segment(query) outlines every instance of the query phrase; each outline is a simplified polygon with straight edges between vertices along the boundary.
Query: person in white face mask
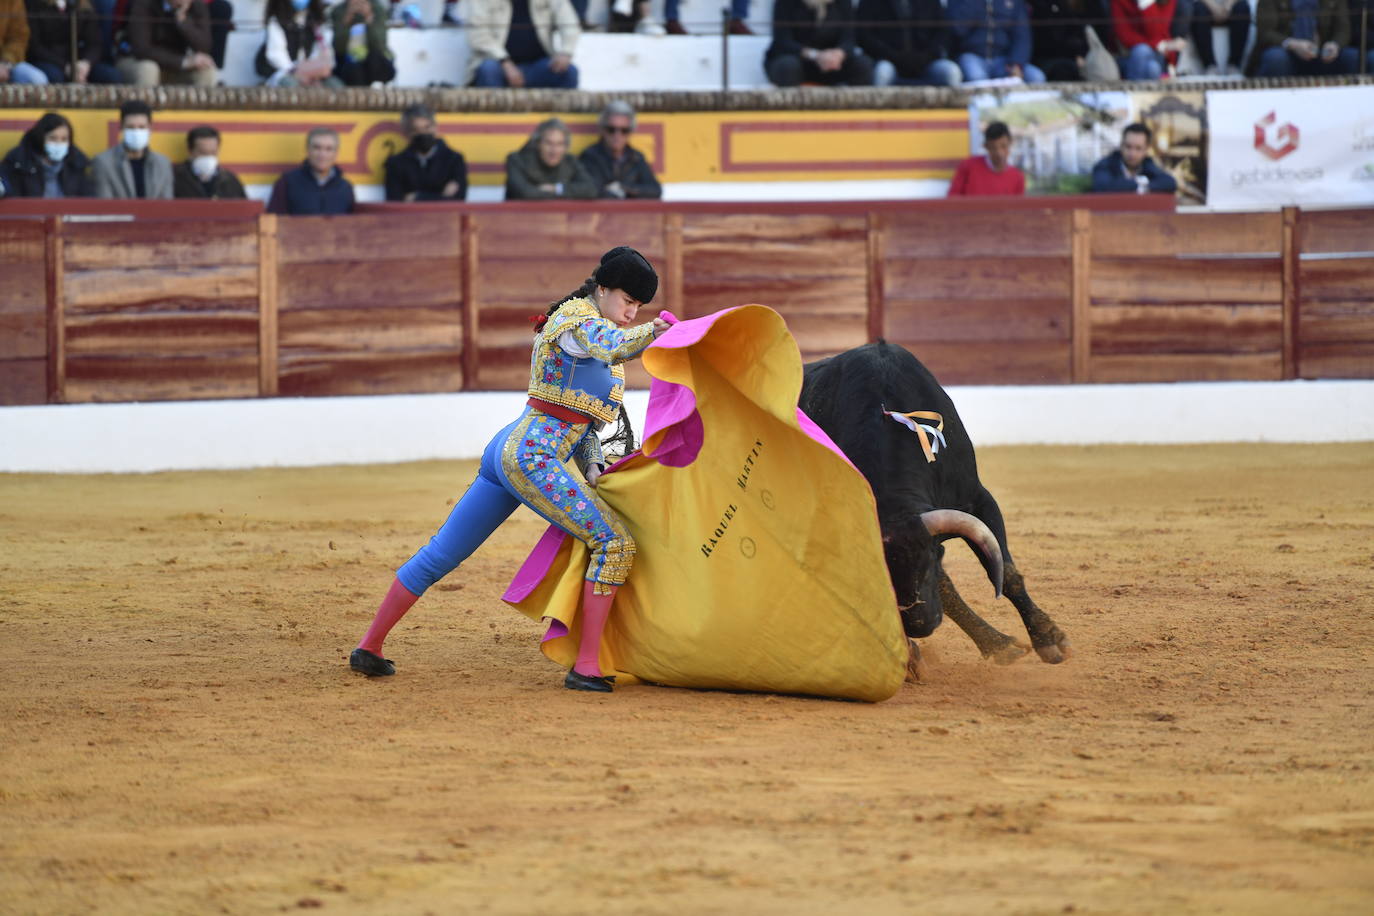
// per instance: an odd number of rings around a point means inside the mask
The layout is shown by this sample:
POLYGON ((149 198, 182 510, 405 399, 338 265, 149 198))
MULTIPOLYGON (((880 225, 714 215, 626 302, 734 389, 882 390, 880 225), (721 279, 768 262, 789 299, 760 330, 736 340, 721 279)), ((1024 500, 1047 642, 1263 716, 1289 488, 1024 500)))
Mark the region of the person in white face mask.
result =
POLYGON ((20 143, 0 160, 0 196, 45 198, 88 197, 93 195, 94 187, 88 172, 90 161, 76 145, 70 122, 58 112, 47 112, 24 135, 20 143))
POLYGON ((221 167, 219 162, 220 136, 216 128, 206 125, 193 127, 187 134, 188 157, 186 161, 174 167, 174 197, 179 198, 204 199, 246 199, 245 190, 237 177, 231 172, 221 167))
POLYGON ((115 146, 95 157, 92 168, 97 197, 108 198, 169 199, 173 198, 173 180, 170 159, 150 149, 152 116, 152 109, 142 100, 129 100, 122 105, 120 110, 121 136, 115 146))

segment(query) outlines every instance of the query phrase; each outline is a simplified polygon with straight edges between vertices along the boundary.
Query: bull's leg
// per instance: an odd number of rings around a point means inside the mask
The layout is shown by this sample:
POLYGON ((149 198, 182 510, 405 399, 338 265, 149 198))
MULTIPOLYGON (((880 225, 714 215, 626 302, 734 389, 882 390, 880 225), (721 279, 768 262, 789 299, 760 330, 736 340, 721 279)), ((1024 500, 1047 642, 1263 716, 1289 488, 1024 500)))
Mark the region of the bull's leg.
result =
POLYGON ((922 657, 920 649, 915 639, 908 638, 909 653, 905 680, 909 682, 922 682, 928 680, 929 674, 929 669, 922 657))
POLYGON ((1026 590, 1024 581, 1007 547, 1006 527, 998 505, 990 493, 984 488, 971 513, 984 520, 1003 547, 1003 593, 1015 606, 1030 637, 1032 646, 1043 661, 1053 664, 1061 663, 1071 655, 1071 645, 1065 633, 1035 603, 1026 590))
POLYGON ((945 616, 954 621, 973 642, 985 659, 989 658, 1001 665, 1012 664, 1030 651, 1030 646, 1002 633, 982 619, 961 597, 947 574, 941 568, 939 580, 940 596, 945 616))

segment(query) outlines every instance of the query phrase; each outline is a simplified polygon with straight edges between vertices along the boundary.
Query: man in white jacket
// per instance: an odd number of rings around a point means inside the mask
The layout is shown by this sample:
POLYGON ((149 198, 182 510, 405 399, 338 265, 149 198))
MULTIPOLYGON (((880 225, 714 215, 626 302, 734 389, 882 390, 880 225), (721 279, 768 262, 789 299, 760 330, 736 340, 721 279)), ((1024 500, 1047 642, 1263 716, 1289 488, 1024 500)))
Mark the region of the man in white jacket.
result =
POLYGON ((578 70, 572 63, 572 56, 581 31, 577 15, 570 0, 471 0, 469 39, 471 51, 465 83, 478 87, 547 88, 574 89, 578 84, 578 70))

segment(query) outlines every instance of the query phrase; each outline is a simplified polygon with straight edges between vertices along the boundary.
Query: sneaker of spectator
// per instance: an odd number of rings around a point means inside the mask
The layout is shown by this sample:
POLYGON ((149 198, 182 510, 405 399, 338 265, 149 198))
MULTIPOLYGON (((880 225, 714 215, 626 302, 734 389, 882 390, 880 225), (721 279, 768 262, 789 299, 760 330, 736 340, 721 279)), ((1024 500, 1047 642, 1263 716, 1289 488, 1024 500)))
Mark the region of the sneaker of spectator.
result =
POLYGON ((1026 4, 1020 0, 948 0, 947 13, 951 25, 952 47, 965 81, 978 81, 1011 77, 1021 79, 1028 84, 1045 82, 1044 73, 1031 62, 1032 44, 1026 4))
POLYGON ((963 80, 958 65, 946 58, 948 27, 940 0, 860 0, 857 13, 859 45, 874 62, 874 86, 923 85, 956 86, 963 80))
POLYGON ((470 11, 468 70, 464 82, 475 87, 545 88, 576 89, 578 82, 578 71, 571 59, 582 30, 577 13, 570 0, 472 0, 470 11))
POLYGON ((101 30, 96 12, 87 0, 82 0, 76 5, 74 25, 66 0, 27 0, 29 35, 27 51, 27 63, 40 70, 48 83, 103 84, 118 84, 123 81, 118 69, 104 60, 101 30))
POLYGON ((856 39, 855 16, 851 0, 776 0, 773 11, 773 38, 765 54, 765 71, 772 84, 781 87, 794 87, 807 83, 825 85, 872 86, 874 81, 873 63, 858 47, 856 39))
POLYGON ((216 86, 220 75, 212 55, 213 46, 208 5, 195 0, 130 0, 124 32, 128 53, 116 59, 116 66, 126 81, 136 86, 147 87, 163 84, 190 84, 204 88, 216 86))

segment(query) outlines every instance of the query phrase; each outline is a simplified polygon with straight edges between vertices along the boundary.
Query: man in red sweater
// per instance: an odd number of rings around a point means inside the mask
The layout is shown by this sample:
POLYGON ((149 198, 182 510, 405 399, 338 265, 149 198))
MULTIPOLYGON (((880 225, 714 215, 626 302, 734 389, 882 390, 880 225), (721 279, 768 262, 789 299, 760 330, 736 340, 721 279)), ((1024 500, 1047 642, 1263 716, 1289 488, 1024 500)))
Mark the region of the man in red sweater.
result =
POLYGON ((1025 176, 1018 168, 1009 164, 1009 157, 1011 146, 1011 135, 1008 126, 999 121, 994 121, 985 129, 984 136, 985 155, 969 157, 960 163, 956 170, 947 195, 949 196, 1025 195, 1025 176))

